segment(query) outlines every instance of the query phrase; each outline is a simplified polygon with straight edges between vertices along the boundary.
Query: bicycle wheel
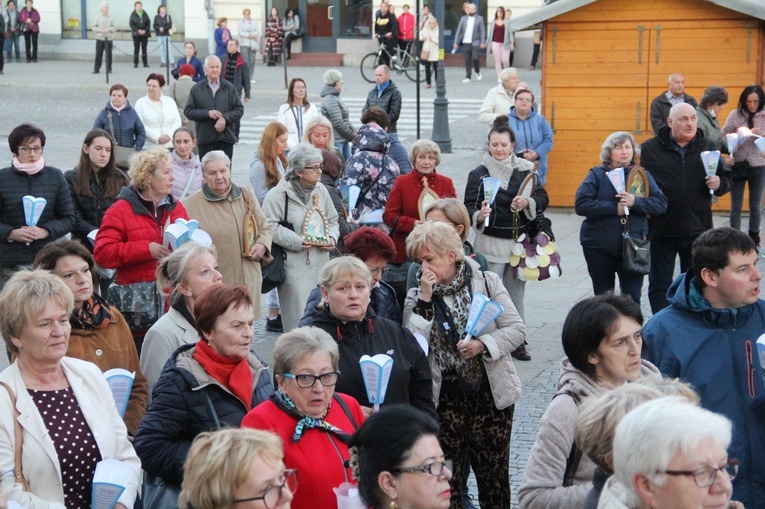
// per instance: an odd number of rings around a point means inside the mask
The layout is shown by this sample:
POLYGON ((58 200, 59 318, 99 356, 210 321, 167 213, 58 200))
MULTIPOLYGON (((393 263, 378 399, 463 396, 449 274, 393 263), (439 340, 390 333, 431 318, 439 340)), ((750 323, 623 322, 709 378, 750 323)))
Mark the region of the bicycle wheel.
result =
MULTIPOLYGON (((413 82, 417 82, 417 69, 420 65, 420 60, 418 57, 402 51, 402 56, 403 60, 406 64, 403 68, 408 78, 413 82)), ((425 73, 424 68, 420 68, 420 77, 419 82, 423 82, 425 79, 425 73)))
POLYGON ((366 55, 363 58, 360 65, 360 69, 362 76, 367 82, 371 83, 375 83, 375 70, 378 65, 378 60, 379 56, 377 51, 366 55))

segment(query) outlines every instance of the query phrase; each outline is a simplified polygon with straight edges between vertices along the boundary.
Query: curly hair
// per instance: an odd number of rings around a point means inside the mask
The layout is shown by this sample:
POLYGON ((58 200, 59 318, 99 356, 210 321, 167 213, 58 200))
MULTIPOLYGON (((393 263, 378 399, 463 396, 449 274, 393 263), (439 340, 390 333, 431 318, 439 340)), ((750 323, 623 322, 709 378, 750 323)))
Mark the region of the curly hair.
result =
POLYGON ((151 176, 161 164, 164 164, 170 161, 170 154, 165 148, 157 148, 136 153, 131 159, 130 163, 129 176, 133 185, 140 191, 146 190, 149 185, 149 180, 151 176))
POLYGON ((384 234, 381 230, 365 226, 344 237, 343 252, 344 255, 353 256, 365 261, 375 256, 382 257, 386 262, 392 260, 395 256, 397 252, 395 245, 389 235, 384 234))

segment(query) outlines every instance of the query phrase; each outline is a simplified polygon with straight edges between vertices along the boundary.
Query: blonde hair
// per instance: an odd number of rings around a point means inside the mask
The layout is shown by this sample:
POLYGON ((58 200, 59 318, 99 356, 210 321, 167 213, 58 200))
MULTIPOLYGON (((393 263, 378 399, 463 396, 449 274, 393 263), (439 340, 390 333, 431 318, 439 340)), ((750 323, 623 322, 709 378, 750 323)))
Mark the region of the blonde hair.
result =
POLYGON ((161 259, 156 270, 157 282, 157 286, 160 292, 166 295, 166 289, 171 288, 169 297, 171 303, 177 302, 181 296, 178 285, 186 282, 191 262, 195 260, 204 253, 209 253, 217 260, 217 253, 214 246, 203 246, 193 241, 189 241, 173 251, 171 254, 161 259))
POLYGON ((371 284, 372 278, 369 269, 362 260, 354 256, 342 256, 333 259, 326 263, 322 269, 319 281, 322 287, 329 288, 343 276, 358 276, 364 278, 371 284))
POLYGON ((11 341, 12 337, 19 338, 24 328, 29 325, 40 315, 51 300, 60 306, 66 311, 67 317, 72 314, 74 303, 73 294, 61 278, 45 270, 38 269, 34 270, 21 270, 15 273, 5 285, 0 295, 0 331, 5 341, 8 351, 14 354, 18 354, 18 348, 11 341))
POLYGON ((235 492, 248 478, 254 459, 259 456, 269 462, 280 462, 283 458, 282 442, 278 436, 270 432, 245 428, 239 429, 224 429, 217 431, 200 433, 195 439, 186 457, 182 487, 179 499, 179 507, 192 507, 196 509, 229 509, 235 506, 235 492))
POLYGON ((464 204, 459 200, 455 198, 444 198, 436 201, 426 210, 426 218, 431 211, 438 210, 442 212, 450 222, 456 225, 463 225, 463 230, 460 236, 463 243, 467 240, 470 232, 471 222, 469 214, 464 204))
POLYGON ((410 148, 409 154, 410 162, 414 167, 415 163, 415 160, 420 153, 433 153, 436 157, 435 167, 436 166, 440 165, 441 159, 441 150, 437 143, 428 139, 421 139, 414 142, 410 148))
POLYGON ((136 153, 130 160, 129 176, 133 185, 140 191, 146 190, 149 186, 149 181, 152 175, 160 165, 170 161, 170 154, 165 148, 157 148, 136 153))
POLYGON ((420 251, 425 248, 440 255, 446 255, 451 252, 455 253, 457 262, 464 260, 464 248, 461 239, 452 227, 444 223, 426 221, 415 227, 406 239, 406 251, 408 258, 421 264, 420 251))
POLYGON ((323 127, 327 128, 329 132, 329 136, 326 149, 332 152, 334 149, 334 142, 335 144, 332 122, 323 115, 318 115, 310 120, 306 126, 305 129, 302 141, 311 144, 310 136, 316 127, 323 127))

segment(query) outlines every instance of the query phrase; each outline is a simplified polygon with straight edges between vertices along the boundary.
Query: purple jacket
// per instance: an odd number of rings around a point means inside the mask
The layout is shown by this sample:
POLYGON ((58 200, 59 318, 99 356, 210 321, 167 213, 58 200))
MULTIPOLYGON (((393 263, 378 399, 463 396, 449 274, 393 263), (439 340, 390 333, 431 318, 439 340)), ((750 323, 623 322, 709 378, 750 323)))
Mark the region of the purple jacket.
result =
POLYGON ((33 8, 31 12, 25 7, 19 11, 19 23, 22 27, 22 32, 26 31, 26 21, 31 18, 31 23, 29 26, 30 31, 34 33, 39 33, 39 28, 40 16, 39 11, 33 8))

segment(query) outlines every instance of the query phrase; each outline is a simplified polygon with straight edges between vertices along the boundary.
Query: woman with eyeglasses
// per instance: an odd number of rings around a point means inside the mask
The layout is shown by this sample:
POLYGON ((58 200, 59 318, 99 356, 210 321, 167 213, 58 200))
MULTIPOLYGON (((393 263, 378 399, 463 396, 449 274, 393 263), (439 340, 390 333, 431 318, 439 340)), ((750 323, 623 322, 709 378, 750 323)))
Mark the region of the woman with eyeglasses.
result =
MULTIPOLYGON (((267 194, 262 209, 271 227, 273 244, 281 245, 286 253, 285 267, 288 278, 277 286, 281 311, 283 331, 289 331, 297 326, 309 295, 318 282, 318 274, 329 259, 330 252, 334 250, 336 241, 339 236, 338 215, 327 190, 320 182, 323 169, 323 159, 321 151, 303 142, 289 153, 287 173, 267 194), (324 244, 303 235, 304 222, 309 212, 315 205, 322 212, 326 224, 324 244)), ((315 225, 320 221, 312 221, 315 225)))
POLYGON ((154 497, 164 489, 172 491, 177 499, 184 476, 183 466, 194 439, 202 432, 229 427, 239 427, 247 412, 267 400, 274 391, 267 367, 250 349, 254 337, 252 299, 245 286, 217 285, 206 289, 194 303, 193 313, 199 340, 195 343, 183 345, 175 351, 165 365, 152 393, 152 402, 136 434, 134 446, 146 473, 142 498, 145 507, 180 507, 176 505, 158 505, 154 497))
POLYGON ((75 214, 69 189, 63 174, 59 169, 46 165, 43 155, 46 139, 45 133, 36 126, 29 124, 21 124, 12 130, 8 137, 8 144, 13 157, 11 166, 0 169, 0 243, 4 246, 0 250, 0 290, 20 266, 31 265, 35 257, 46 244, 69 233, 75 225, 75 214), (40 216, 30 225, 26 217, 23 197, 28 195, 46 200, 40 216))
MULTIPOLYGON (((370 300, 368 306, 379 318, 384 318, 400 324, 402 317, 401 310, 398 305, 395 289, 383 280, 388 271, 387 264, 395 254, 395 246, 389 236, 375 228, 364 226, 347 236, 342 250, 344 255, 359 258, 368 268, 372 278, 372 285, 370 291, 370 300)), ((300 326, 312 325, 314 317, 319 311, 322 298, 321 284, 311 291, 306 306, 303 317, 300 322, 300 326)))
POLYGON ((291 509, 308 509, 337 507, 336 497, 332 489, 345 482, 353 482, 351 470, 345 466, 350 454, 347 445, 351 436, 365 420, 364 413, 356 400, 348 395, 336 393, 335 388, 340 377, 338 345, 326 332, 314 327, 302 327, 282 335, 275 343, 273 353, 273 373, 278 386, 271 398, 250 411, 243 419, 242 427, 273 432, 281 438, 284 449, 284 464, 287 469, 296 469, 300 476, 300 490, 294 494, 291 509))
POLYGON ((451 491, 449 483, 452 477, 452 462, 445 457, 438 440, 439 426, 432 417, 414 408, 402 405, 383 409, 369 418, 352 438, 351 445, 354 449, 351 462, 354 476, 358 481, 359 492, 365 504, 372 509, 404 508, 411 509, 446 509, 450 507, 451 491))
POLYGON ((250 429, 224 429, 219 431, 202 433, 194 441, 186 459, 184 470, 185 474, 178 507, 196 509, 234 509, 239 504, 250 503, 253 509, 288 509, 298 486, 298 472, 293 469, 286 469, 283 460, 282 441, 272 433, 250 429))
POLYGON ((340 368, 343 376, 338 385, 338 390, 355 398, 369 416, 372 412, 373 404, 369 401, 359 360, 364 355, 386 354, 394 359, 384 405, 409 404, 435 417, 430 368, 426 355, 412 334, 399 323, 380 317, 370 308, 370 288, 375 279, 371 276, 369 264, 354 256, 345 256, 332 260, 326 264, 321 275, 321 300, 314 310, 310 324, 327 332, 337 341, 340 354, 340 368))
POLYGON ((538 182, 540 186, 545 184, 548 166, 547 156, 553 146, 553 133, 550 125, 544 116, 534 111, 534 95, 529 89, 517 89, 514 98, 514 105, 509 111, 510 126, 515 133, 515 152, 519 157, 537 164, 538 182))

